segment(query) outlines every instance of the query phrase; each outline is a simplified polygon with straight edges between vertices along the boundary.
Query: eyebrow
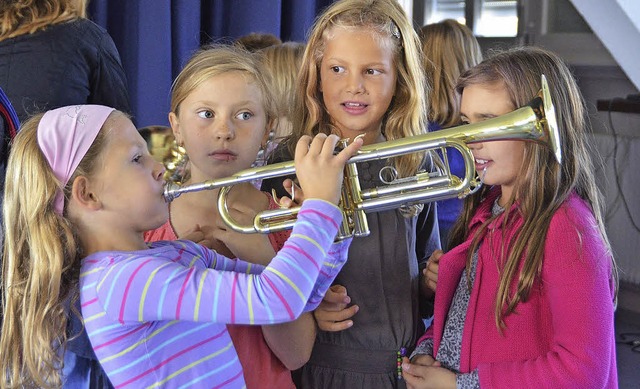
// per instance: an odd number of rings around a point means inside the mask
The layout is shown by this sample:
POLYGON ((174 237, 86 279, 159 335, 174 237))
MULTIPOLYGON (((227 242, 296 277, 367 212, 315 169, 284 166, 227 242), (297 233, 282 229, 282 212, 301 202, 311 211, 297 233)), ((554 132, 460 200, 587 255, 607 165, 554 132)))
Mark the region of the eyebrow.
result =
MULTIPOLYGON (((259 106, 263 105, 261 102, 257 101, 248 100, 244 100, 233 104, 234 107, 239 106, 245 106, 255 104, 259 106)), ((217 104, 212 101, 206 100, 200 100, 194 102, 194 105, 216 106, 217 104)))
MULTIPOLYGON (((367 67, 378 66, 387 66, 393 63, 377 62, 372 62, 370 63, 362 64, 361 66, 367 67)), ((327 61, 331 61, 342 62, 342 63, 347 62, 345 59, 334 57, 330 57, 326 58, 327 61)))

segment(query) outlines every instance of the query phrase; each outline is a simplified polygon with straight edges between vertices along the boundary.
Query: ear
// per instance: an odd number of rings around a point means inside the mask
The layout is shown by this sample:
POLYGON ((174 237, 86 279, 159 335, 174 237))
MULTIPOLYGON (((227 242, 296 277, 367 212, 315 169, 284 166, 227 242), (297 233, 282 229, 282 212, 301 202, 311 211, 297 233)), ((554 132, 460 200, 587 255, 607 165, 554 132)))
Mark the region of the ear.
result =
POLYGON ((179 120, 177 115, 173 112, 169 112, 168 116, 171 128, 172 129, 175 140, 178 145, 183 145, 184 141, 181 134, 179 120))
POLYGON ((95 192, 91 188, 90 182, 88 178, 84 176, 76 177, 72 185, 71 196, 72 200, 76 202, 81 208, 94 211, 102 208, 102 204, 99 198, 95 192))

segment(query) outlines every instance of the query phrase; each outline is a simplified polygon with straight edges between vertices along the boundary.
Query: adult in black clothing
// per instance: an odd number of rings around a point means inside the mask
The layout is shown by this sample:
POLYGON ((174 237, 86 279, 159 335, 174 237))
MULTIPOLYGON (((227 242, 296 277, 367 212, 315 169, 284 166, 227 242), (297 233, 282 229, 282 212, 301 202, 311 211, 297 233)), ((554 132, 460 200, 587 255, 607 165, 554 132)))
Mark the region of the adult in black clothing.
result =
MULTIPOLYGON (((106 30, 86 18, 87 0, 22 0, 0 2, 0 86, 7 95, 21 121, 34 114, 64 106, 80 104, 99 104, 113 107, 123 112, 131 113, 125 74, 115 44, 106 30)), ((67 325, 67 335, 71 340, 67 343, 63 373, 65 380, 63 388, 112 388, 111 384, 102 370, 92 349, 78 314, 70 313, 67 325)), ((80 311, 79 298, 75 308, 80 311)))
POLYGON ((33 0, 0 2, 0 85, 15 108, 21 121, 34 114, 67 105, 84 104, 99 104, 113 107, 124 112, 131 112, 125 75, 113 40, 103 28, 85 18, 86 0, 33 0))

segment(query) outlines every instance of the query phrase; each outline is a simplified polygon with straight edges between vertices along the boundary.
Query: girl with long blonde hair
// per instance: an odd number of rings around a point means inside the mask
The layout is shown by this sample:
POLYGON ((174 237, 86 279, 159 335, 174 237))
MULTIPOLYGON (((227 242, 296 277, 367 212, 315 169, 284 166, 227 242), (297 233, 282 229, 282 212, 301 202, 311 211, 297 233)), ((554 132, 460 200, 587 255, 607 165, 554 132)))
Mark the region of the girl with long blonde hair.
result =
POLYGON ((146 143, 128 117, 112 108, 98 105, 79 105, 49 111, 27 122, 15 138, 8 165, 4 217, 5 244, 2 274, 2 301, 5 316, 0 334, 0 387, 60 387, 63 383, 60 373, 67 340, 65 329, 68 319, 64 302, 80 298, 83 322, 92 346, 114 387, 134 387, 195 385, 245 387, 242 368, 226 327, 226 323, 256 325, 287 322, 316 307, 346 260, 350 239, 333 243, 343 216, 338 207, 344 165, 363 143, 355 141, 337 155, 333 154, 338 136, 302 137, 295 157, 298 178, 306 195, 290 238, 267 267, 227 257, 189 240, 145 243, 144 232, 164 224, 170 216, 164 194, 163 166, 149 154, 146 143))
MULTIPOLYGON (((402 7, 394 0, 344 0, 335 2, 318 17, 309 35, 297 84, 292 137, 274 153, 274 160, 289 158, 296 140, 305 135, 334 133, 343 138, 364 137, 364 145, 426 133, 427 126, 427 86, 424 75, 419 39, 402 7)), ((435 206, 426 203, 423 209, 412 207, 369 214, 368 221, 371 233, 368 237, 355 239, 349 254, 350 261, 315 314, 320 329, 310 361, 303 367, 299 384, 304 388, 393 388, 404 385, 398 379, 397 356, 413 345, 417 335, 423 328, 420 305, 427 298, 420 292, 427 287, 421 283, 419 267, 439 245, 435 206)), ((383 168, 395 168, 398 177, 411 176, 421 169, 431 169, 430 160, 423 154, 409 154, 386 160, 357 164, 361 187, 384 186, 380 173, 383 168)), ((266 181, 262 188, 277 187, 278 183, 266 181)))

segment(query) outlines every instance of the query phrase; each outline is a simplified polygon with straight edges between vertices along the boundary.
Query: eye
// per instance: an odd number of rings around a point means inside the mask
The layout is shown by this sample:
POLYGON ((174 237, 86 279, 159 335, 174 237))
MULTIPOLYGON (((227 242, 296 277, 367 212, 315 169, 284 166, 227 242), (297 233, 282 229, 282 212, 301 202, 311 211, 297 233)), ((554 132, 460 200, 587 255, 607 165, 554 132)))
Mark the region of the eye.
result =
POLYGON ((468 118, 464 116, 461 116, 460 119, 460 123, 463 125, 470 124, 470 122, 468 118))
POLYGON ((379 70, 373 69, 367 69, 365 73, 369 75, 377 75, 383 73, 379 70))
POLYGON ((340 66, 333 66, 330 68, 332 72, 337 73, 344 73, 345 70, 344 67, 340 66))
POLYGON ((251 112, 245 111, 243 111, 236 115, 236 118, 240 120, 248 120, 254 116, 251 112))
POLYGON ((132 158, 132 162, 136 163, 140 163, 142 159, 142 155, 141 154, 137 154, 132 158))
POLYGON ((208 110, 202 110, 197 113, 199 117, 203 118, 204 119, 209 119, 214 117, 214 113, 212 111, 208 110))

